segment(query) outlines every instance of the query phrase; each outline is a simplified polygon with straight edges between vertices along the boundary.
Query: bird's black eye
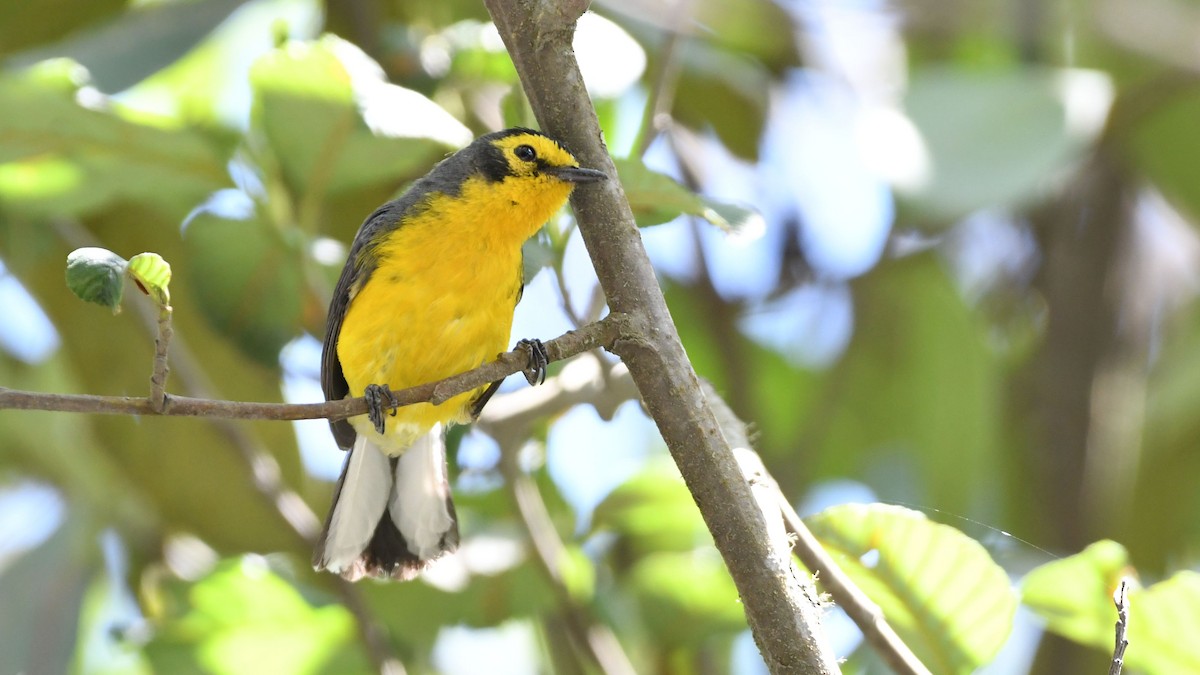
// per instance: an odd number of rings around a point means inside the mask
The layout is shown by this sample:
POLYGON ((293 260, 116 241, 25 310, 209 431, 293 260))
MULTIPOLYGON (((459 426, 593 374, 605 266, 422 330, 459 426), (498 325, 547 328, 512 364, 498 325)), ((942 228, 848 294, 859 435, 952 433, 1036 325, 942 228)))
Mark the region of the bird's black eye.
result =
POLYGON ((527 162, 533 161, 537 155, 535 150, 530 145, 521 145, 514 148, 514 153, 517 158, 527 162))

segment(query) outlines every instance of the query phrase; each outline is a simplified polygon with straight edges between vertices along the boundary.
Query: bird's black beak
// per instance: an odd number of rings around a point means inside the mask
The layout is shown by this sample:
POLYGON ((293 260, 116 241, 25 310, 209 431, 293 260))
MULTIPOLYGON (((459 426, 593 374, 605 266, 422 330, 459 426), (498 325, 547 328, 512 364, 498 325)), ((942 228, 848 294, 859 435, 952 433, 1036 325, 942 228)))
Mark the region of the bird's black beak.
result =
POLYGON ((545 172, 555 176, 562 180, 573 183, 589 183, 602 181, 607 179, 607 174, 597 170, 579 167, 554 167, 545 170, 545 172))

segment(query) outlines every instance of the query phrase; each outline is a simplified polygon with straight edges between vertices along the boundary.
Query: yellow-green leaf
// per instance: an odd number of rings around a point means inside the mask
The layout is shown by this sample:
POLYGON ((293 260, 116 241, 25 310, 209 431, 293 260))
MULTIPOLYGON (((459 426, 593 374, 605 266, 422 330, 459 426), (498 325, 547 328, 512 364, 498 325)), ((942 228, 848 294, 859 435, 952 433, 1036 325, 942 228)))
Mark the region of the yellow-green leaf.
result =
POLYGON ((1010 634, 1017 603, 1005 571, 993 562, 983 546, 954 528, 930 521, 918 512, 896 506, 880 504, 850 504, 831 508, 805 520, 812 531, 850 577, 882 610, 886 618, 927 667, 934 673, 969 673, 993 659, 1010 634))
POLYGON ((1128 553, 1122 545, 1110 540, 1104 540, 1092 544, 1078 554, 1040 566, 1027 574, 1021 584, 1022 602, 1047 620, 1047 629, 1077 642, 1094 646, 1111 648, 1116 614, 1112 597, 1122 577, 1133 574, 1128 553))
POLYGON ((171 267, 158 253, 146 252, 134 256, 129 260, 128 271, 138 285, 141 290, 151 296, 161 306, 168 306, 170 302, 169 284, 171 279, 171 267))
MULTIPOLYGON (((1021 585, 1023 603, 1046 620, 1048 630, 1106 653, 1112 651, 1117 614, 1112 595, 1122 578, 1135 575, 1127 550, 1115 541, 1103 540, 1091 545, 1078 554, 1040 566, 1029 573, 1021 585)), ((1164 581, 1143 588, 1135 587, 1128 591, 1129 620, 1127 637, 1130 642, 1125 661, 1130 668, 1140 672, 1169 674, 1200 672, 1200 653, 1193 646, 1200 633, 1200 573, 1182 570, 1164 581)))

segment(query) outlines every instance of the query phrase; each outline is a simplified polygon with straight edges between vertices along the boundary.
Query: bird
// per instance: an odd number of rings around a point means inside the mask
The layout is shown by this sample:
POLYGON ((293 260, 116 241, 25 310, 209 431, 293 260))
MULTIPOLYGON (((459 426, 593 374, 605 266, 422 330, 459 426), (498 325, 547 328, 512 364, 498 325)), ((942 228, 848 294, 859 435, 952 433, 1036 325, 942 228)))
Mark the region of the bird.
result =
MULTIPOLYGON (((412 580, 433 561, 458 548, 459 532, 448 479, 444 431, 448 425, 473 422, 500 382, 452 397, 441 405, 422 403, 396 408, 390 391, 431 382, 480 366, 507 349, 514 311, 523 291, 522 247, 566 202, 576 185, 606 180, 605 172, 582 167, 565 145, 546 134, 523 127, 483 135, 441 161, 399 197, 380 206, 360 226, 330 301, 321 361, 321 383, 326 400, 366 396, 369 413, 329 423, 337 444, 348 451, 313 558, 313 566, 353 581, 365 578, 412 580)), ((545 375, 546 355, 539 341, 520 341, 531 357, 525 376, 533 383, 545 375)))

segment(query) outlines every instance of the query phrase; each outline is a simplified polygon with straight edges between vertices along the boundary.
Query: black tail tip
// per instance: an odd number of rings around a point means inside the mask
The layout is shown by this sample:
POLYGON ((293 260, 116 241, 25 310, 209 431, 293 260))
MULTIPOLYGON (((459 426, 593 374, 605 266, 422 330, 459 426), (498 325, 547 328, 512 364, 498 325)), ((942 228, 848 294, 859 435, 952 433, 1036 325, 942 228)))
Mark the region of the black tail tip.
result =
POLYGON ((338 567, 331 567, 325 546, 326 533, 322 533, 314 554, 313 565, 316 571, 328 570, 353 583, 367 577, 383 580, 408 581, 415 578, 432 564, 443 557, 456 551, 459 543, 459 533, 456 518, 452 522, 452 526, 443 534, 433 555, 421 556, 411 551, 406 540, 386 512, 377 526, 372 538, 362 553, 349 563, 338 567))

